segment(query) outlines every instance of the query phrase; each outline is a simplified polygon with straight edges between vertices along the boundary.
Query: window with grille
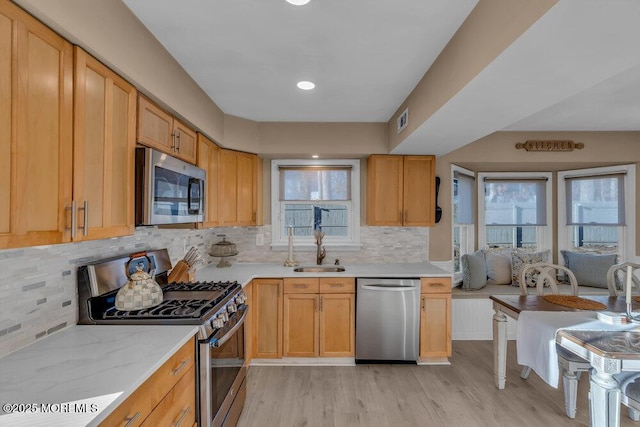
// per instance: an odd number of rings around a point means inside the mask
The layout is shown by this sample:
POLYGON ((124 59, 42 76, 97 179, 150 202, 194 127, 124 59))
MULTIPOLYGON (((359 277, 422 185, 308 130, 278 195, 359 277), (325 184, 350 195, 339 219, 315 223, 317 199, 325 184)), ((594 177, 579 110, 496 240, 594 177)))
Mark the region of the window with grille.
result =
POLYGON ((359 160, 272 160, 272 167, 272 225, 272 241, 275 246, 287 243, 290 228, 296 245, 315 244, 314 231, 324 232, 323 244, 350 245, 359 243, 359 160))

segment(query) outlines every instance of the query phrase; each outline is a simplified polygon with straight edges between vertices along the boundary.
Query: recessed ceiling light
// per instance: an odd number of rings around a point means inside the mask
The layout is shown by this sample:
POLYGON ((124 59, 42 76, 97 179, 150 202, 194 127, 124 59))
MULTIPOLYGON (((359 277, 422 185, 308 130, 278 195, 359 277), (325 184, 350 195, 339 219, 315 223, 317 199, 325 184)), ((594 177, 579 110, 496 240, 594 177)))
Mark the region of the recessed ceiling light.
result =
POLYGON ((310 0, 285 0, 289 3, 293 5, 300 6, 307 4, 310 0))
POLYGON ((315 154, 311 156, 311 157, 315 159, 319 158, 319 155, 315 154))
POLYGON ((300 89, 305 90, 311 90, 315 88, 315 84, 313 82, 307 81, 301 81, 297 83, 297 87, 300 89))

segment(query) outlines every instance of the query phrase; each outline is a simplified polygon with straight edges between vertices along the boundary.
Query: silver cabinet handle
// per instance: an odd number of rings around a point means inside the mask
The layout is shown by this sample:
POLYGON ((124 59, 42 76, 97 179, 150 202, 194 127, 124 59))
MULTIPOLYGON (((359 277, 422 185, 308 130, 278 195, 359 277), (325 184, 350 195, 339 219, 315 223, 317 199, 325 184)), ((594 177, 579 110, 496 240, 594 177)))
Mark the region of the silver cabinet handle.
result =
POLYGON ((133 417, 124 418, 126 419, 123 421, 127 421, 127 423, 125 425, 125 427, 129 427, 139 418, 141 414, 140 412, 136 412, 133 417))
POLYGON ((173 375, 176 376, 187 364, 190 360, 190 358, 188 358, 182 361, 181 361, 180 365, 172 371, 173 375))
POLYGON ((66 207, 65 210, 71 210, 71 237, 73 240, 76 236, 76 229, 77 225, 76 218, 76 201, 72 199, 71 206, 72 207, 66 207))
POLYGON ((177 144, 176 151, 179 152, 180 152, 181 144, 181 132, 179 131, 177 131, 177 135, 176 140, 177 138, 177 144))
POLYGON ((171 147, 172 151, 176 152, 177 150, 177 146, 176 142, 177 138, 177 131, 175 131, 171 134, 172 136, 173 143, 171 147))
POLYGON ((88 207, 89 203, 86 199, 85 200, 81 209, 84 211, 84 215, 83 236, 87 236, 88 234, 89 211, 88 207))
POLYGON ((173 423, 172 422, 172 427, 179 427, 182 423, 187 415, 191 412, 191 408, 190 406, 185 409, 181 411, 181 415, 179 419, 173 423))

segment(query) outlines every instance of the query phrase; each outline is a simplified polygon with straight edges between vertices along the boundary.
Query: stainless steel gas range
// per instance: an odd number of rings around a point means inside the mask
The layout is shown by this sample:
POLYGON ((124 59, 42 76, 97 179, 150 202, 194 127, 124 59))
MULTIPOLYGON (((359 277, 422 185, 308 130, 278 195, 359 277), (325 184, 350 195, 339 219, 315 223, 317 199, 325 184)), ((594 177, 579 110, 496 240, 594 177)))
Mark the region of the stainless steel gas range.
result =
POLYGON ((197 361, 198 373, 196 385, 198 424, 205 427, 235 426, 243 408, 246 392, 245 378, 246 374, 244 343, 244 324, 247 311, 246 296, 238 282, 167 283, 168 272, 172 267, 166 248, 104 260, 80 267, 78 272, 79 324, 137 324, 198 325, 197 361), (142 310, 120 311, 115 308, 115 299, 119 288, 127 282, 126 265, 133 273, 139 264, 146 270, 155 272, 155 278, 163 290, 163 301, 160 305, 142 310))

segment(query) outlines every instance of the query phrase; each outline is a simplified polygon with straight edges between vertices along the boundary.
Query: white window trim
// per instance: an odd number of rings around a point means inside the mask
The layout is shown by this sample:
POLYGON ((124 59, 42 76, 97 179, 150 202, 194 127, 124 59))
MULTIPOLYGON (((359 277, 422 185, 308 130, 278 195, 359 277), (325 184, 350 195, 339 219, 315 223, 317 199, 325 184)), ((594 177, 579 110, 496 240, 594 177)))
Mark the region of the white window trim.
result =
POLYGON ((521 178, 525 179, 540 178, 547 178, 545 190, 546 194, 546 211, 547 225, 544 227, 539 227, 537 237, 537 250, 540 251, 553 249, 553 207, 552 203, 553 175, 549 172, 488 172, 477 174, 477 195, 478 213, 477 217, 478 233, 478 247, 483 248, 487 246, 486 237, 485 213, 484 178, 521 178))
POLYGON ((636 214, 635 210, 636 202, 636 182, 635 165, 621 165, 617 166, 561 171, 558 172, 558 214, 557 218, 558 222, 558 260, 563 264, 563 259, 560 250, 570 250, 570 243, 569 226, 566 225, 566 194, 565 177, 568 176, 574 177, 579 176, 594 176, 616 172, 624 172, 625 176, 624 180, 625 216, 626 225, 619 228, 618 236, 620 261, 640 262, 640 257, 635 255, 636 241, 636 234, 635 230, 636 222, 636 214))
MULTIPOLYGON (((455 263, 455 257, 453 239, 455 227, 460 227, 460 257, 465 254, 473 252, 475 248, 475 224, 459 225, 454 224, 453 216, 454 210, 454 188, 451 184, 451 207, 450 205, 451 221, 452 251, 451 256, 452 264, 451 268, 454 274, 454 283, 458 283, 462 281, 462 270, 457 272, 453 271, 455 263)), ((456 172, 475 177, 475 172, 452 164, 451 167, 451 171, 450 182, 453 183, 454 177, 454 173, 456 172)))
MULTIPOLYGON (((282 233, 283 227, 282 221, 281 204, 279 197, 280 186, 279 179, 279 166, 351 166, 351 212, 349 228, 349 240, 336 241, 327 236, 323 241, 323 246, 339 251, 349 251, 361 249, 360 238, 360 159, 273 159, 271 163, 271 197, 272 241, 271 248, 275 251, 288 251, 288 237, 282 233)), ((296 251, 313 251, 317 249, 311 238, 300 240, 294 237, 293 242, 296 251)))

